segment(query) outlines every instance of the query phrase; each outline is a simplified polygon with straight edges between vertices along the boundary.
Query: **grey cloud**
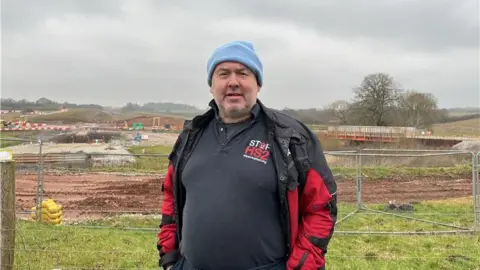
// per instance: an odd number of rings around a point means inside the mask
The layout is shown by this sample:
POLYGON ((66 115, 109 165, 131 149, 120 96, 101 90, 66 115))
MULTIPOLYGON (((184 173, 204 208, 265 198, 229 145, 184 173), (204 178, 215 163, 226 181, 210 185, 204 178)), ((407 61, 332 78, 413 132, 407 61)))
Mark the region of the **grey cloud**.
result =
POLYGON ((193 1, 182 0, 174 1, 137 0, 125 1, 24 1, 2 1, 2 96, 33 99, 44 96, 54 99, 110 105, 121 105, 127 102, 172 101, 185 102, 204 107, 210 98, 206 81, 206 61, 213 48, 231 39, 247 39, 253 41, 265 65, 266 83, 260 97, 274 107, 322 107, 337 99, 350 99, 352 87, 358 85, 364 76, 372 72, 387 72, 399 80, 405 87, 434 93, 440 100, 441 106, 478 106, 478 32, 478 7, 478 1, 410 0, 366 1, 316 1, 247 1, 236 2, 223 0, 193 1), (298 30, 296 35, 290 27, 298 30), (236 20, 235 26, 229 19, 236 20), (466 9, 469 3, 473 8, 466 9))
POLYGON ((479 4, 478 0, 464 0, 460 1, 442 0, 421 0, 417 1, 409 0, 354 0, 350 1, 342 0, 315 1, 311 0, 288 1, 284 0, 273 0, 255 1, 222 1, 225 9, 231 8, 232 14, 237 14, 255 19, 283 22, 288 21, 294 24, 315 29, 321 34, 337 37, 354 41, 358 39, 371 39, 375 42, 387 42, 402 47, 406 46, 415 50, 440 50, 455 47, 478 47, 479 26, 478 21, 479 4))
POLYGON ((68 14, 75 14, 93 16, 118 16, 122 15, 121 5, 123 0, 114 1, 106 0, 56 0, 46 1, 24 0, 6 0, 1 2, 2 14, 2 32, 7 31, 1 35, 12 32, 16 33, 30 30, 39 24, 43 23, 45 19, 54 16, 60 16, 68 14))

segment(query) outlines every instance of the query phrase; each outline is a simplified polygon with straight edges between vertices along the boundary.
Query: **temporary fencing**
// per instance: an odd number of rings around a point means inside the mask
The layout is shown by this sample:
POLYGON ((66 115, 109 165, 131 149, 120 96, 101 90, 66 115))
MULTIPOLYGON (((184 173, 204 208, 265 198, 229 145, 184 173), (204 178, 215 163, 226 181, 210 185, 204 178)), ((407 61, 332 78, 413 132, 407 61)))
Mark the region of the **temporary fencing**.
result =
MULTIPOLYGON (((16 209, 18 221, 16 227, 18 237, 15 247, 18 268, 46 269, 78 267, 78 257, 93 258, 107 254, 117 254, 114 258, 129 257, 125 262, 115 262, 107 258, 98 259, 109 265, 105 268, 121 269, 126 268, 156 269, 158 254, 155 250, 155 241, 161 219, 160 211, 163 200, 162 184, 168 165, 168 156, 159 154, 43 153, 40 142, 38 155, 16 155, 17 166, 16 209), (79 247, 69 242, 90 239, 87 246, 79 247), (101 244, 99 239, 109 239, 111 233, 115 234, 115 241, 101 244), (59 246, 61 239, 69 239, 59 246), (137 242, 140 237, 144 242, 137 242)), ((377 234, 381 235, 444 234, 459 234, 480 231, 480 188, 478 168, 480 154, 462 151, 421 150, 364 149, 359 151, 326 151, 325 155, 338 184, 339 216, 335 233, 341 235, 377 234)), ((86 261, 82 265, 95 267, 95 262, 86 261)))
POLYGON ((469 233, 480 231, 478 218, 479 200, 478 167, 478 154, 464 151, 372 149, 363 149, 357 152, 326 152, 326 154, 335 157, 330 164, 336 174, 336 179, 339 186, 339 203, 355 201, 355 206, 345 206, 339 216, 336 233, 341 234, 446 234, 469 233), (344 179, 349 165, 352 173, 355 167, 355 177, 344 179), (357 214, 361 214, 359 218, 361 222, 348 222, 357 214), (457 198, 456 206, 449 199, 457 198), (407 220, 410 222, 398 223, 399 219, 407 220))
MULTIPOLYGON (((41 203, 45 199, 52 199, 62 205, 64 220, 78 220, 83 218, 102 217, 125 213, 150 213, 159 214, 163 196, 161 190, 162 180, 166 172, 168 165, 167 155, 153 154, 113 154, 61 153, 46 153, 41 156, 39 168, 42 168, 42 173, 38 175, 39 179, 38 183, 37 194, 31 194, 27 192, 28 187, 18 196, 26 198, 22 201, 29 201, 29 195, 40 199, 36 200, 41 203)), ((26 182, 30 182, 28 176, 18 175, 17 177, 21 179, 25 177, 26 182)), ((23 186, 16 189, 22 190, 23 186)), ((25 205, 23 209, 28 210, 25 205)))
POLYGON ((480 233, 480 172, 479 168, 480 160, 480 153, 479 151, 474 159, 473 166, 473 182, 474 210, 474 217, 476 226, 476 231, 480 233))
MULTIPOLYGON (((431 231, 441 232, 437 226, 454 229, 458 232, 480 231, 480 187, 478 173, 479 154, 465 151, 437 150, 363 149, 359 151, 326 151, 325 154, 339 186, 338 199, 341 205, 346 204, 337 223, 341 224, 358 212, 364 212, 387 215, 431 224, 436 228, 422 229, 422 234, 431 231), (447 213, 441 209, 431 207, 421 202, 443 200, 451 198, 461 198, 464 203, 471 196, 471 203, 462 211, 447 213)), ((163 195, 161 191, 162 180, 168 165, 168 156, 157 154, 133 154, 41 153, 42 149, 40 143, 38 156, 20 155, 16 157, 20 179, 25 178, 29 185, 34 185, 32 180, 35 176, 38 183, 18 195, 30 205, 24 205, 24 209, 28 212, 45 199, 52 199, 63 205, 64 216, 68 217, 72 211, 121 211, 124 205, 134 205, 126 208, 135 212, 144 211, 159 213, 159 206, 163 195), (147 197, 146 193, 152 195, 144 202, 138 199, 147 197), (148 193, 154 190, 158 193, 148 193)), ((372 227, 359 228, 347 227, 351 229, 350 233, 389 233, 377 225, 372 227)), ((390 228, 390 233, 409 233, 418 232, 418 225, 412 225, 411 231, 398 228, 390 228)))
MULTIPOLYGON (((161 220, 160 212, 163 200, 162 183, 168 164, 168 155, 150 154, 91 154, 81 153, 42 153, 35 157, 31 154, 27 155, 13 155, 18 164, 16 175, 16 222, 15 269, 70 269, 80 266, 91 265, 95 268, 98 263, 82 261, 82 257, 94 258, 98 255, 105 265, 104 255, 118 253, 117 259, 125 256, 143 261, 139 267, 138 261, 125 261, 111 262, 107 260, 107 267, 97 266, 101 269, 136 269, 140 267, 150 269, 157 269, 158 252, 145 252, 156 247, 155 235, 158 231, 161 220), (107 248, 103 243, 105 238, 112 237, 111 233, 115 233, 114 239, 107 248), (76 246, 73 242, 84 242, 86 238, 91 240, 87 246, 76 246), (139 237, 145 240, 133 247, 129 246, 139 237)), ((5 246, 1 250, 8 250, 5 246)))

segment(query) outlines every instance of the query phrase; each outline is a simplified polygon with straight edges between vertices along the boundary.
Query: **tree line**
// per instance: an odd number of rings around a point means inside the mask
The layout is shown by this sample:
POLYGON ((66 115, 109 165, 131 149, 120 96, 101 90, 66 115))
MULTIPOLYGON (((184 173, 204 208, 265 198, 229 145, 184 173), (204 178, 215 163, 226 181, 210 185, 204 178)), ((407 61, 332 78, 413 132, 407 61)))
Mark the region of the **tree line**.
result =
MULTIPOLYGON (((35 101, 30 101, 26 99, 16 100, 9 98, 2 98, 1 101, 0 106, 2 110, 19 111, 26 113, 36 111, 51 111, 70 108, 69 109, 77 108, 88 109, 102 110, 107 108, 103 106, 95 104, 77 104, 65 102, 61 103, 42 97, 35 101)), ((130 102, 120 108, 120 111, 125 112, 137 111, 148 112, 154 112, 158 111, 165 112, 173 112, 177 111, 188 112, 199 112, 200 110, 193 106, 185 104, 180 104, 165 102, 149 102, 142 105, 130 102)))
POLYGON ((53 101, 44 97, 43 97, 35 101, 29 101, 25 99, 17 100, 19 101, 9 98, 2 98, 0 101, 0 106, 2 110, 22 111, 24 113, 32 112, 36 110, 39 111, 50 111, 59 110, 65 108, 75 108, 98 109, 100 110, 104 108, 100 105, 92 104, 77 104, 65 102, 61 103, 53 101))
POLYGON ((361 84, 353 89, 353 95, 351 100, 339 100, 335 101, 322 110, 292 110, 287 108, 282 111, 295 117, 304 122, 312 124, 366 125, 373 126, 406 126, 420 128, 429 128, 433 123, 442 122, 449 122, 455 120, 477 118, 480 114, 457 117, 454 119, 448 115, 448 110, 438 108, 438 100, 433 94, 412 90, 403 90, 399 83, 395 81, 393 77, 385 73, 375 73, 365 76, 361 84))
POLYGON ((129 102, 119 110, 123 112, 141 111, 144 112, 164 112, 168 113, 177 112, 189 112, 196 113, 196 112, 200 113, 201 111, 194 106, 185 104, 180 104, 168 102, 149 102, 142 105, 135 103, 129 102))
MULTIPOLYGON (((294 117, 307 124, 342 125, 403 126, 422 128, 428 128, 434 123, 443 123, 480 117, 480 112, 477 108, 467 111, 475 113, 467 113, 457 116, 450 116, 448 110, 439 108, 437 99, 432 93, 426 93, 415 90, 404 90, 393 77, 385 73, 375 73, 365 76, 359 86, 352 89, 352 98, 348 100, 337 100, 322 109, 304 109, 296 110, 285 108, 281 111, 294 117)), ((43 97, 36 101, 5 99, 1 99, 1 110, 22 110, 27 112, 35 110, 57 110, 63 108, 77 108, 106 109, 100 105, 92 104, 85 104, 59 103, 43 97)), ((188 112, 195 113, 203 112, 192 105, 158 102, 151 102, 143 104, 129 102, 119 110, 123 112, 138 111, 188 112)))

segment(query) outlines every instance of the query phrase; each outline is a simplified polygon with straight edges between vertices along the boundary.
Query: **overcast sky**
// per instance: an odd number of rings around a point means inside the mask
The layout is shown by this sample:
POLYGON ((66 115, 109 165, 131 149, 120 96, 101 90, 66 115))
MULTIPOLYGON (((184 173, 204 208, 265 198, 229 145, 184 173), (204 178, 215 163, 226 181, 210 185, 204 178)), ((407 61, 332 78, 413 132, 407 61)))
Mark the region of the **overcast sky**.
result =
POLYGON ((395 78, 404 88, 434 93, 441 107, 480 106, 479 75, 479 0, 473 0, 266 0, 256 1, 204 0, 200 1, 94 0, 2 0, 2 98, 35 100, 42 96, 59 101, 120 106, 128 102, 138 103, 167 101, 191 104, 203 109, 211 98, 206 80, 206 62, 214 48, 228 41, 240 39, 252 41, 264 65, 266 81, 259 98, 268 105, 277 108, 319 108, 339 99, 348 100, 352 98, 352 88, 360 84, 364 76, 377 72, 386 72, 395 78))

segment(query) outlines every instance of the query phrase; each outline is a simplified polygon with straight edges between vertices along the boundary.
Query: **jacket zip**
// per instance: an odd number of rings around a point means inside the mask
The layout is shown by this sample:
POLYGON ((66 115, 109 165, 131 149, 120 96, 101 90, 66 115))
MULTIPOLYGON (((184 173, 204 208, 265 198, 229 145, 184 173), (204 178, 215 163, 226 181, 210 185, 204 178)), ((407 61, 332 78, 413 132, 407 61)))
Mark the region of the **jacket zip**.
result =
POLYGON ((291 252, 291 230, 290 225, 289 212, 288 201, 286 197, 287 181, 286 177, 280 169, 279 165, 279 161, 277 159, 276 151, 277 149, 278 141, 274 135, 274 131, 269 131, 269 139, 274 147, 272 147, 272 158, 275 165, 276 170, 277 174, 277 180, 279 187, 279 197, 281 205, 282 216, 282 220, 285 224, 286 228, 286 236, 287 252, 286 257, 288 258, 291 252), (285 179, 280 179, 285 176, 285 179))
POLYGON ((295 267, 293 268, 296 270, 300 270, 303 266, 307 258, 308 254, 306 251, 302 256, 300 261, 298 265, 295 267))

